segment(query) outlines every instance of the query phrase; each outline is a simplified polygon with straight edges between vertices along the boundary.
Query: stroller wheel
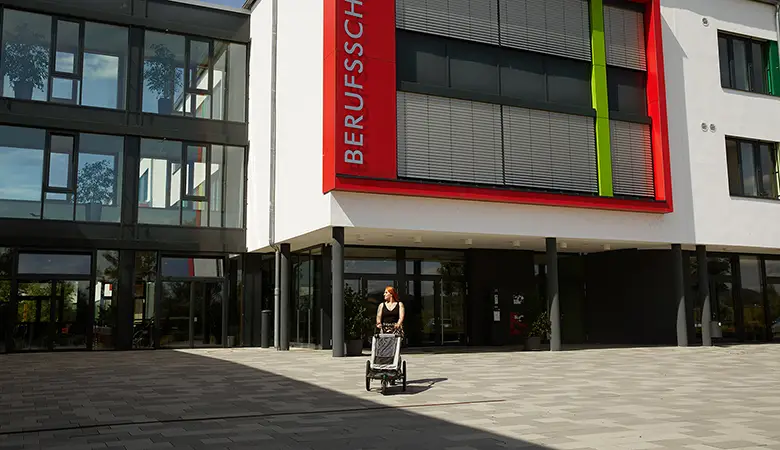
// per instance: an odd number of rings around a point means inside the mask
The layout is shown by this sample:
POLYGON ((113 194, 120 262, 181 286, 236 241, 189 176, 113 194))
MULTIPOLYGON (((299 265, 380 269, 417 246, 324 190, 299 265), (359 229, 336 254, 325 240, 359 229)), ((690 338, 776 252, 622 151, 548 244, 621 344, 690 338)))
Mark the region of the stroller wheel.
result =
POLYGON ((402 391, 406 391, 407 385, 407 376, 406 361, 403 361, 402 366, 402 391))
POLYGON ((370 377, 370 361, 366 361, 366 373, 365 377, 366 377, 365 381, 366 385, 366 391, 370 391, 371 378, 370 377))
POLYGON ((388 386, 388 380, 385 378, 383 378, 381 384, 381 393, 382 395, 386 395, 387 394, 388 386))

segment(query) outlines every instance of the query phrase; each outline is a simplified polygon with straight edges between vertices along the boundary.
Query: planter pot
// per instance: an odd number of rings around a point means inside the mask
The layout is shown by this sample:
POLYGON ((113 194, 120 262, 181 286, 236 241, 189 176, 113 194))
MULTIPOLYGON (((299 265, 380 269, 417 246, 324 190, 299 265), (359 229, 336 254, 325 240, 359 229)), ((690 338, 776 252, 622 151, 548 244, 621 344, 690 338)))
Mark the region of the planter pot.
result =
POLYGON ((168 115, 172 114, 173 107, 173 103, 172 99, 160 98, 162 99, 158 99, 158 113, 162 115, 168 115))
POLYGON ((537 351, 541 349, 541 337, 528 337, 525 344, 525 349, 529 351, 537 351))
POLYGON ((363 348, 363 340, 361 339, 356 340, 352 339, 346 342, 346 356, 361 356, 363 348))
POLYGON ((15 84, 14 90, 16 99, 31 100, 34 86, 32 82, 19 82, 15 84))

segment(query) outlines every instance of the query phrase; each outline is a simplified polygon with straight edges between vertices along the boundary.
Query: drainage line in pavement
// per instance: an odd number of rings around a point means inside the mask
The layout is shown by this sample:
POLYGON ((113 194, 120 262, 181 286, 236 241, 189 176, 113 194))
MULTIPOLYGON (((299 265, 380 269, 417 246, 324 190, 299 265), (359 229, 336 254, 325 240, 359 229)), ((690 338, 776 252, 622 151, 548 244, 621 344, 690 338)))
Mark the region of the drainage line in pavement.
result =
POLYGON ((497 403, 506 402, 502 399, 489 400, 469 401, 458 402, 417 404, 401 406, 381 405, 372 407, 352 408, 295 412, 262 413, 254 414, 202 417, 161 420, 153 420, 130 422, 122 422, 79 425, 67 427, 58 427, 8 431, 0 431, 0 436, 18 435, 22 434, 56 432, 126 426, 137 426, 208 421, 219 420, 251 419, 256 418, 260 419, 296 415, 305 415, 375 411, 394 409, 416 409, 446 406, 456 406, 497 403))

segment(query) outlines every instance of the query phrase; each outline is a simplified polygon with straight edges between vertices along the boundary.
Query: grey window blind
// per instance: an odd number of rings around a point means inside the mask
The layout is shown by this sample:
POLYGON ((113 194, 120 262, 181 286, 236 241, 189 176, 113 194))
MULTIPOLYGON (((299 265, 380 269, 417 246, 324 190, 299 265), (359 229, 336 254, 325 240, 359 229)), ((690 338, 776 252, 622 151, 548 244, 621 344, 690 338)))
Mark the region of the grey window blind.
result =
POLYGON ((501 45, 526 50, 591 61, 591 44, 588 0, 499 0, 501 45))
POLYGON ((607 64, 627 68, 646 71, 647 66, 646 57, 644 15, 640 12, 609 5, 605 5, 604 10, 606 53, 607 64))
POLYGON ((598 186, 594 119, 590 117, 571 115, 505 106, 503 111, 505 176, 507 185, 536 188, 598 193, 598 186))
POLYGON ((647 197, 654 197, 654 175, 651 139, 651 130, 650 125, 611 120, 610 124, 612 164, 613 172, 613 189, 615 194, 620 195, 647 197))
POLYGON ((503 184, 500 106, 491 104, 401 92, 397 92, 398 173, 400 177, 482 184, 503 184))
POLYGON ((408 30, 497 45, 499 44, 498 33, 498 14, 496 0, 396 0, 396 27, 408 30))

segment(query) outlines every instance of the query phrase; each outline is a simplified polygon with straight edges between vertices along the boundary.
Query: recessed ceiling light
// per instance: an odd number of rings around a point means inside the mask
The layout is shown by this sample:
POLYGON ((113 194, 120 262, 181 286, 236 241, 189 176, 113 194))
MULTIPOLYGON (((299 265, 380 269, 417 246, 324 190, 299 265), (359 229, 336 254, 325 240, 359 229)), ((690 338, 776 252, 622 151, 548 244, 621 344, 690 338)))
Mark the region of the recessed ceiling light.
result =
POLYGON ((417 243, 422 243, 422 237, 420 236, 418 236, 414 238, 414 242, 417 243))
POLYGON ((365 236, 362 234, 358 234, 357 239, 359 241, 363 241, 365 240, 365 236))
POLYGON ((607 251, 611 249, 611 246, 608 244, 604 244, 603 247, 604 250, 607 251))
POLYGON ((565 249, 568 247, 567 243, 565 242, 561 242, 560 244, 560 248, 565 249))
POLYGON ((473 244, 473 240, 469 238, 467 240, 466 238, 464 242, 465 244, 466 245, 471 245, 473 244))
POLYGON ((521 243, 520 240, 514 240, 512 243, 513 246, 516 247, 521 247, 521 243))

